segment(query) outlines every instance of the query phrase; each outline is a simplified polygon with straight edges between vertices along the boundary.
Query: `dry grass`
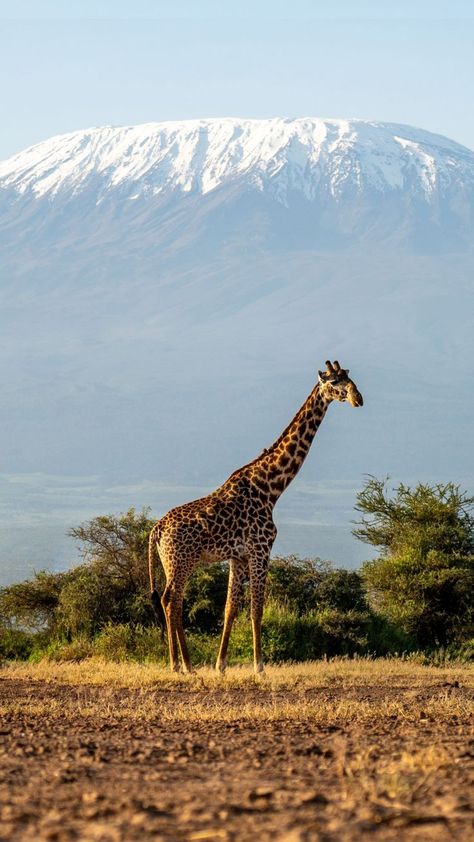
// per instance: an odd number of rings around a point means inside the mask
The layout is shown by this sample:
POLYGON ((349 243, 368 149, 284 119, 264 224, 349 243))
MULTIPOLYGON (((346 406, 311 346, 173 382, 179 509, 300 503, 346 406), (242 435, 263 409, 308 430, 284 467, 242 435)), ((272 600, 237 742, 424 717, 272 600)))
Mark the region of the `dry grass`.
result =
MULTIPOLYGON (((23 713, 32 716, 99 718, 126 720, 173 722, 210 721, 214 722, 271 721, 286 720, 307 721, 319 726, 332 726, 340 724, 367 725, 384 720, 418 723, 420 716, 420 706, 384 700, 367 702, 351 700, 330 703, 325 699, 318 701, 307 701, 296 696, 294 701, 270 699, 264 704, 253 701, 227 703, 222 697, 200 701, 193 698, 178 700, 174 698, 167 702, 160 700, 159 707, 153 705, 148 694, 143 694, 143 698, 121 701, 106 694, 98 699, 84 698, 79 691, 75 700, 39 702, 33 697, 25 701, 0 703, 0 716, 23 713)), ((450 698, 431 701, 430 708, 430 721, 439 723, 448 718, 457 717, 464 719, 472 715, 474 708, 472 702, 450 698)))
POLYGON ((236 666, 229 668, 223 676, 209 667, 198 668, 193 674, 172 673, 167 667, 156 664, 145 664, 133 662, 115 662, 96 657, 77 662, 53 662, 45 659, 37 663, 13 662, 0 667, 0 678, 26 679, 76 685, 108 685, 116 687, 160 689, 214 690, 254 688, 259 687, 266 690, 309 690, 332 686, 346 687, 374 685, 391 688, 398 683, 410 686, 414 689, 444 682, 462 682, 464 686, 474 687, 474 666, 467 664, 459 664, 437 667, 422 665, 413 661, 394 658, 386 659, 335 659, 329 662, 319 661, 267 667, 263 676, 255 676, 250 666, 236 666))
POLYGON ((54 716, 75 715, 149 721, 158 718, 162 721, 220 721, 251 720, 270 721, 280 719, 306 720, 323 725, 332 725, 342 721, 363 724, 382 719, 417 721, 425 717, 438 722, 450 717, 469 717, 474 712, 472 694, 451 693, 452 687, 474 688, 474 670, 469 666, 435 668, 397 660, 365 660, 322 662, 268 667, 264 677, 255 677, 250 667, 233 667, 222 677, 206 667, 189 676, 171 673, 161 666, 130 663, 114 663, 95 658, 78 663, 54 663, 43 661, 37 664, 11 664, 0 670, 0 678, 54 683, 75 688, 74 696, 69 695, 63 700, 49 700, 45 703, 34 693, 17 703, 13 700, 2 703, 0 689, 0 713, 17 712, 20 704, 24 713, 54 716), (88 686, 100 687, 101 691, 92 695, 87 690, 88 686), (431 689, 428 703, 419 697, 431 689), (136 692, 120 695, 119 688, 126 688, 136 692), (367 689, 367 699, 360 697, 359 688, 367 689))
POLYGON ((398 802, 409 803, 414 801, 420 794, 420 790, 432 781, 441 769, 449 767, 452 763, 452 758, 446 749, 438 745, 432 745, 419 750, 403 751, 400 756, 380 759, 375 765, 376 774, 370 776, 366 773, 371 764, 371 750, 356 756, 345 768, 347 776, 358 782, 365 792, 367 798, 371 800, 388 799, 391 803, 398 802))

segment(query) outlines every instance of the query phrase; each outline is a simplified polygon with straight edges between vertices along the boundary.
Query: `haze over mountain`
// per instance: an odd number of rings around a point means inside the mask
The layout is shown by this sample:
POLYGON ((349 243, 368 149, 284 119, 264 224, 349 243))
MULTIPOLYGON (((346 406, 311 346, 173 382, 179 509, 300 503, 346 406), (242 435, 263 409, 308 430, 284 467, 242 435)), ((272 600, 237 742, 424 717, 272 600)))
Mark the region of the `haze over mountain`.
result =
POLYGON ((12 576, 23 576, 25 563, 63 562, 69 550, 62 537, 66 527, 94 514, 149 503, 157 514, 216 485, 275 438, 313 387, 317 370, 328 356, 349 367, 366 400, 363 410, 332 406, 302 471, 278 505, 279 550, 321 555, 351 565, 371 552, 353 543, 349 532, 355 493, 365 472, 409 481, 452 479, 473 487, 473 468, 470 453, 473 401, 471 371, 473 314, 474 153, 449 139, 411 127, 354 120, 202 120, 91 129, 52 138, 0 163, 1 354, 3 486, 1 555, 12 576))

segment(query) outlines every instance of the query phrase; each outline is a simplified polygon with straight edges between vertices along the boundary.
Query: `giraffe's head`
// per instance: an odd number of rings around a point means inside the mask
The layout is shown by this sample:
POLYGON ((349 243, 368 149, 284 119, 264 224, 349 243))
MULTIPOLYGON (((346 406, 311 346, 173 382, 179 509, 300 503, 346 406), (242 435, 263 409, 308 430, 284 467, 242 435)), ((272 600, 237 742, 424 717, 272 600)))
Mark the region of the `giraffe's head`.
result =
POLYGON ((347 401, 354 407, 359 407, 363 405, 363 399, 355 384, 349 377, 349 370, 343 369, 337 361, 332 362, 326 360, 326 372, 319 371, 319 376, 320 392, 329 400, 347 401))

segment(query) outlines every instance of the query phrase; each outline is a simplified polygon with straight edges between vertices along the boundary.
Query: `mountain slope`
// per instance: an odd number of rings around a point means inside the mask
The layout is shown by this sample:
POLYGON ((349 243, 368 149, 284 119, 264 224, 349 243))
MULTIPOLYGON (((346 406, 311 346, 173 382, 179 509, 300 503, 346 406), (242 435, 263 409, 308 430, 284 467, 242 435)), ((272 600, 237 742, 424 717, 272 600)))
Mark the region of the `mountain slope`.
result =
MULTIPOLYGON (((388 239, 406 243, 411 247, 440 248, 439 234, 444 245, 465 244, 472 232, 474 197, 474 153, 449 139, 407 126, 350 120, 307 119, 287 120, 198 120, 117 128, 109 127, 86 130, 52 138, 0 163, 0 198, 10 226, 27 216, 41 237, 62 230, 59 216, 66 212, 88 234, 100 230, 102 238, 120 239, 139 228, 149 247, 171 245, 185 225, 191 228, 190 242, 200 239, 191 225, 196 216, 196 199, 212 227, 224 204, 228 216, 235 206, 237 216, 250 216, 257 247, 273 246, 275 241, 303 246, 314 245, 315 238, 320 247, 356 241, 388 239), (278 237, 272 237, 271 213, 280 216, 278 237)), ((227 228, 235 229, 234 217, 227 228)))

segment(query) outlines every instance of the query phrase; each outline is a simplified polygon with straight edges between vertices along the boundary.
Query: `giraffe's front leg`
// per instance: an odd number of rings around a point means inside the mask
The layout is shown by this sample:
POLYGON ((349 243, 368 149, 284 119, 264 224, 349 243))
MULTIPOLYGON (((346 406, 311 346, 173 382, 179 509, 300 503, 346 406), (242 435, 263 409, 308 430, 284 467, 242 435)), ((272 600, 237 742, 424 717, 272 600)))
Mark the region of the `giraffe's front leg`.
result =
POLYGON ((251 606, 251 617, 253 637, 254 661, 254 672, 258 674, 264 671, 261 640, 261 630, 265 593, 265 588, 269 559, 269 552, 257 551, 252 556, 249 562, 250 578, 251 606))
POLYGON ((243 590, 243 586, 248 570, 247 563, 241 559, 231 559, 230 563, 229 580, 225 610, 224 625, 220 647, 215 669, 223 674, 227 665, 227 652, 233 623, 241 604, 243 590))

